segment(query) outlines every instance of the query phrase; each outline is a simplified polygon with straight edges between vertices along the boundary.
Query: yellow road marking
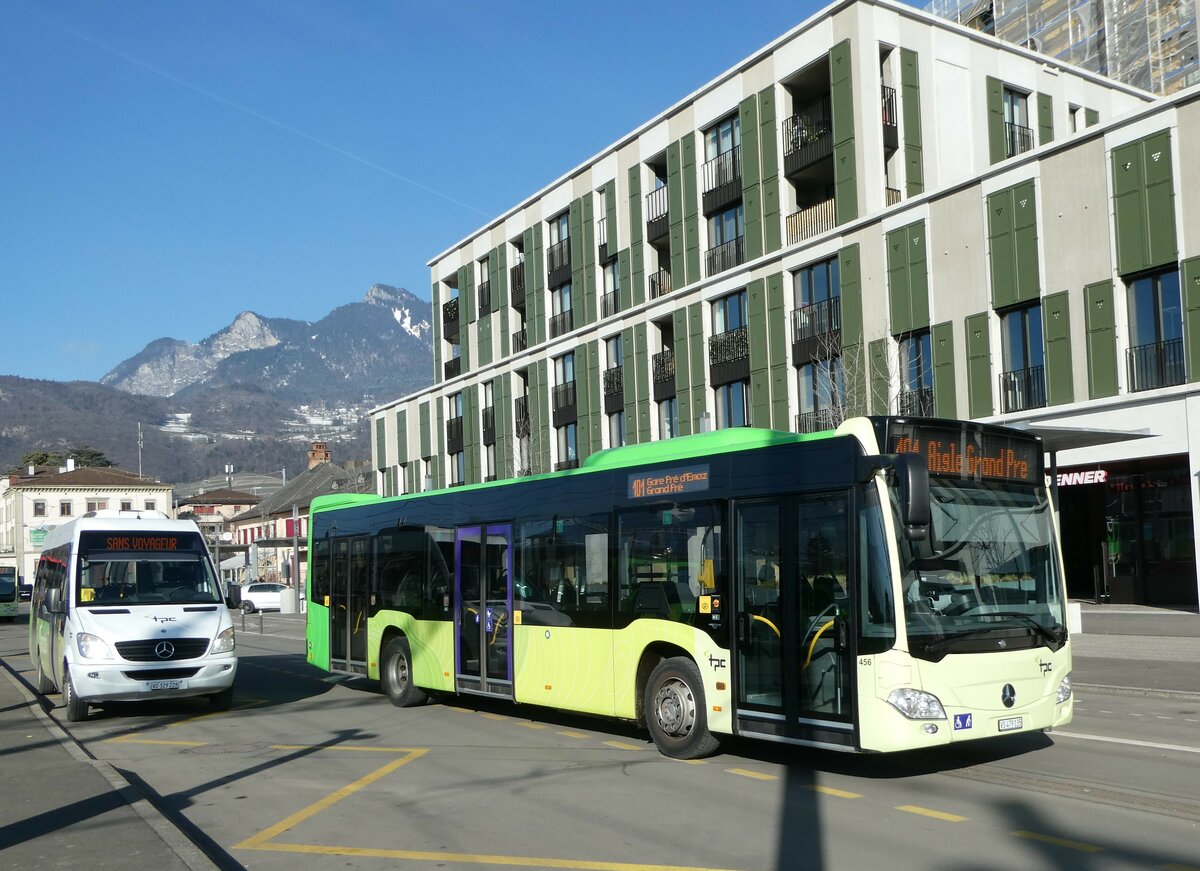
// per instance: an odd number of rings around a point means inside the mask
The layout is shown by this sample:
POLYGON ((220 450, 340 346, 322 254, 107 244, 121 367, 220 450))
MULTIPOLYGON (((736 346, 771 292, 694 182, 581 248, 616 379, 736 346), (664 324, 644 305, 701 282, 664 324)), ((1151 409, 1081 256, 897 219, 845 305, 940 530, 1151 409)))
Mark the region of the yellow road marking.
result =
POLYGON ((519 722, 518 725, 525 728, 537 730, 541 730, 547 728, 544 724, 533 722, 519 722))
POLYGON ((266 704, 268 700, 256 699, 254 700, 245 700, 229 710, 225 711, 215 711, 186 718, 170 724, 169 723, 168 728, 174 728, 206 719, 225 715, 238 711, 266 704))
POLYGON ((701 759, 677 759, 670 757, 662 757, 670 761, 671 761, 694 765, 707 764, 707 760, 701 759))
POLYGON ((851 799, 862 798, 861 794, 843 790, 837 788, 821 785, 808 785, 809 789, 820 793, 842 798, 851 799))
POLYGON ((170 746, 185 747, 194 747, 207 746, 207 742, 183 741, 178 741, 143 738, 136 734, 118 736, 113 738, 107 739, 106 743, 124 743, 146 745, 170 746))
POLYGON ((1073 840, 1037 833, 1025 831, 1013 831, 1012 835, 1022 838, 1089 853, 1097 853, 1103 851, 1103 847, 1073 840))
POLYGON ((414 753, 421 755, 428 751, 424 749, 419 750, 412 748, 386 747, 344 745, 271 745, 269 749, 290 751, 311 749, 315 750, 348 751, 365 752, 398 753, 414 753))
POLYGON ((959 822, 968 821, 968 817, 935 810, 913 805, 906 805, 902 806, 897 806, 895 810, 916 814, 950 822, 959 822))
POLYGON ((633 751, 638 751, 642 750, 642 747, 618 741, 604 741, 603 744, 618 749, 633 751))
POLYGON ((582 733, 566 730, 560 730, 557 734, 576 739, 586 739, 590 737, 589 735, 582 733))
POLYGON ((491 713, 481 713, 481 716, 488 719, 498 721, 503 721, 508 720, 511 718, 502 715, 491 713))
POLYGON ((778 779, 777 776, 740 768, 734 768, 725 770, 729 773, 754 779, 766 781, 773 781, 778 779))

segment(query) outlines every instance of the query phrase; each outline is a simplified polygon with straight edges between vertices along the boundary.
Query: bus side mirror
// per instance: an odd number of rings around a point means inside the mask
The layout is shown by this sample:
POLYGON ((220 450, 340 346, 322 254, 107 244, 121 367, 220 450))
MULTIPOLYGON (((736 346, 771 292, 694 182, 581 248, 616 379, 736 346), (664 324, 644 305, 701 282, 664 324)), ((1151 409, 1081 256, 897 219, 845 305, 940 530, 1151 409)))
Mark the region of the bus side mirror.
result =
POLYGON ((894 467, 896 475, 905 537, 911 540, 918 541, 927 539, 931 522, 931 513, 929 497, 929 479, 927 462, 923 456, 915 454, 901 454, 896 456, 894 467))
POLYGON ((54 614, 63 613, 62 604, 60 598, 60 591, 56 589, 47 589, 44 594, 43 601, 43 606, 49 614, 54 614))

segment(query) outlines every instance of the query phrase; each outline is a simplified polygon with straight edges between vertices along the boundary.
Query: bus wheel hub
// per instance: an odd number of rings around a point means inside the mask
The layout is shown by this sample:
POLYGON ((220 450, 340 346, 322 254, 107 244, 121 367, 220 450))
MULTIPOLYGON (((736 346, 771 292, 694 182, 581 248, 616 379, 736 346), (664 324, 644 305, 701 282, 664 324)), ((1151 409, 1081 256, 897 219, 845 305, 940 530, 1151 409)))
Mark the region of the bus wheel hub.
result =
POLYGON ((684 682, 673 678, 663 683, 655 696, 655 715, 661 729, 667 734, 674 736, 683 736, 689 734, 696 720, 695 699, 690 689, 684 682))

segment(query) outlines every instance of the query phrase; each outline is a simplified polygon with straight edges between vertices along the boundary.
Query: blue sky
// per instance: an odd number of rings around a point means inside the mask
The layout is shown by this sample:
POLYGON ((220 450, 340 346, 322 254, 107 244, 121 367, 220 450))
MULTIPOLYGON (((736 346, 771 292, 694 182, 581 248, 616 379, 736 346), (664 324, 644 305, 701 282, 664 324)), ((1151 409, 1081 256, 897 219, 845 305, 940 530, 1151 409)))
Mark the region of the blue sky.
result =
POLYGON ((199 0, 82 2, 0 1, 0 287, 6 342, 0 374, 57 380, 94 380, 159 336, 197 341, 224 327, 243 309, 271 317, 318 319, 337 305, 360 300, 373 282, 400 286, 429 299, 427 260, 822 8, 814 2, 568 3, 199 0))

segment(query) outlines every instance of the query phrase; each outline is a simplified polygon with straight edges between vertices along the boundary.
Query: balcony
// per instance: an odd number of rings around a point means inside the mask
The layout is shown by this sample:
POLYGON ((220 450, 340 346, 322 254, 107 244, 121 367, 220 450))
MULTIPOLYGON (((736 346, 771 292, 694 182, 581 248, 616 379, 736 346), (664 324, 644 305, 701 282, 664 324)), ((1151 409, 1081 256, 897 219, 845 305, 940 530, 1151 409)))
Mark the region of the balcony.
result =
POLYGON ((549 335, 551 339, 562 335, 570 331, 573 327, 573 311, 569 309, 553 316, 549 320, 549 335))
POLYGON ((1008 413, 1046 406, 1046 391, 1044 367, 1040 366, 1002 372, 999 378, 1000 393, 1002 413, 1008 413))
POLYGON ((525 308, 525 295, 526 291, 525 272, 525 263, 523 261, 514 265, 510 269, 511 303, 512 307, 523 312, 525 308))
POLYGON ((722 210, 740 200, 742 193, 740 165, 740 144, 704 163, 702 167, 703 191, 702 201, 703 211, 706 216, 722 210))
POLYGON ((463 434, 463 418, 460 416, 449 418, 446 422, 446 431, 447 449, 449 453, 457 453, 463 450, 464 439, 463 434))
POLYGON ((491 292, 490 281, 483 281, 478 286, 478 313, 479 317, 484 317, 491 313, 491 292))
POLYGON ((835 228, 837 223, 835 199, 830 199, 806 208, 801 209, 786 218, 786 231, 788 244, 792 245, 835 228))
POLYGON ((459 297, 455 296, 442 305, 443 336, 448 339, 455 337, 459 334, 459 324, 460 302, 459 297))
POLYGON ((515 433, 518 438, 524 438, 530 436, 531 431, 528 407, 528 396, 519 396, 514 399, 514 425, 515 433))
POLYGON ((548 247, 546 255, 547 259, 548 287, 555 288, 567 283, 571 277, 571 263, 570 240, 564 239, 548 247))
POLYGON ((653 392, 655 401, 662 401, 676 396, 675 372, 676 374, 675 359, 673 350, 667 349, 652 356, 652 372, 653 392))
POLYGON ((809 412, 803 412, 795 416, 795 432, 800 433, 811 433, 835 429, 846 417, 846 408, 841 406, 816 409, 809 412))
POLYGON ((1006 157, 1013 157, 1033 149, 1033 137, 1031 128, 1022 126, 1011 122, 1005 122, 1005 135, 1006 157))
POLYGON ((668 212, 668 189, 665 184, 648 193, 645 198, 646 220, 646 241, 652 244, 666 237, 669 233, 668 212))
POLYGON ((901 191, 898 189, 887 187, 885 189, 885 206, 888 207, 898 204, 901 200, 901 191))
POLYGON ((444 364, 444 379, 448 380, 457 377, 461 374, 461 356, 457 356, 447 360, 444 364))
POLYGON ((616 366, 604 370, 602 377, 602 386, 604 397, 604 410, 606 414, 612 414, 623 409, 625 404, 623 374, 623 366, 616 366))
POLYGON ((673 290, 670 272, 664 269, 659 270, 650 274, 648 278, 649 299, 655 299, 670 293, 673 290))
POLYGON ((602 304, 602 317, 607 318, 619 313, 621 310, 620 296, 619 291, 612 291, 603 295, 601 300, 602 304))
POLYGON ((552 422, 555 427, 562 426, 576 421, 577 417, 576 400, 576 384, 574 380, 553 387, 551 393, 552 422))
POLYGON ((1127 352, 1127 365, 1129 380, 1129 390, 1135 392, 1182 384, 1186 381, 1186 363, 1184 353, 1183 338, 1145 344, 1129 348, 1127 352))
POLYGON ((793 364, 799 366, 814 360, 830 359, 840 355, 841 349, 840 296, 800 307, 792 312, 792 336, 793 364))
POLYGON ((934 399, 932 387, 923 387, 913 390, 901 391, 898 398, 898 413, 903 416, 928 417, 934 415, 934 399))
POLYGON ((747 327, 743 326, 709 337, 708 342, 708 353, 711 383, 714 387, 744 379, 749 377, 749 336, 747 327))
POLYGON ((494 406, 487 406, 482 409, 481 417, 482 419, 482 442, 486 445, 494 444, 496 440, 495 415, 495 410, 494 406))
POLYGON ((885 151, 895 151, 898 147, 898 121, 895 89, 887 86, 882 86, 881 104, 882 116, 883 139, 885 151))
POLYGON ((739 236, 718 246, 708 249, 705 254, 706 276, 711 276, 735 267, 744 262, 744 236, 739 236))
POLYGON ((827 95, 804 106, 783 122, 784 169, 786 177, 793 177, 814 165, 833 156, 833 142, 830 99, 827 95))
POLYGON ((526 328, 522 329, 512 334, 512 350, 514 354, 527 351, 527 337, 526 328))

